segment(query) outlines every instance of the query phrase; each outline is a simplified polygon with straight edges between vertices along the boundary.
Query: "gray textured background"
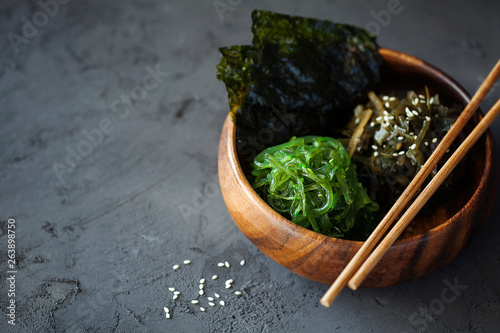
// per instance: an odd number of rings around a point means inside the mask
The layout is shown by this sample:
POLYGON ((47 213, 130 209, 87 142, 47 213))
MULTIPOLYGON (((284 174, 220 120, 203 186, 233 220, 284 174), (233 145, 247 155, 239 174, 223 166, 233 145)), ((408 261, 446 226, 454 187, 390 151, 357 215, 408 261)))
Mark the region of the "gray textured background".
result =
MULTIPOLYGON (((387 332, 497 332, 500 325, 500 212, 497 206, 483 231, 452 264, 418 281, 378 290, 343 291, 331 308, 320 307, 319 300, 328 287, 294 275, 264 256, 241 234, 229 216, 219 192, 216 161, 219 133, 228 110, 226 90, 216 79, 214 67, 219 59, 218 46, 250 43, 250 12, 256 8, 326 19, 377 29, 380 45, 413 54, 444 70, 472 93, 500 56, 500 4, 496 1, 401 1, 401 12, 378 24, 372 13, 387 9, 389 1, 270 1, 223 0, 185 1, 66 1, 46 15, 38 1, 1 1, 0 6, 0 177, 1 260, 0 279, 5 282, 7 267, 7 218, 15 218, 18 267, 16 283, 16 327, 7 324, 8 316, 0 317, 0 332, 387 332), (220 293, 227 306, 209 307, 205 298, 199 298, 208 311, 202 312, 189 301, 197 296, 199 278, 219 274, 219 279, 206 281, 207 294, 220 293), (451 301, 441 301, 450 283, 462 286, 451 301), (66 163, 68 151, 79 149, 88 155, 66 163), (224 288, 224 281, 231 277, 234 281, 233 290, 243 291, 239 297, 224 288), (95 144, 88 147, 84 133, 94 133, 95 144), (174 287, 183 292, 175 302, 168 287, 174 287), (229 260, 233 265, 228 269, 216 266, 220 260, 229 260), (148 79, 148 72, 161 71, 156 82, 148 79), (96 131, 100 125, 107 131, 101 141, 96 131), (169 306, 173 318, 166 320, 163 307, 169 306), (225 6, 225 12, 217 11, 213 5, 225 6), (182 264, 178 272, 171 269, 177 262, 182 264), (184 259, 192 259, 192 265, 182 265, 184 259), (141 89, 145 79, 150 90, 141 89), (33 21, 40 27, 28 30, 33 21), (54 165, 67 167, 55 172, 54 165), (244 257, 246 266, 237 264, 244 257)), ((500 96, 500 83, 481 106, 486 111, 500 96)), ((6 314, 8 283, 0 283, 0 306, 6 314)), ((500 147, 500 121, 493 125, 496 144, 500 147)))

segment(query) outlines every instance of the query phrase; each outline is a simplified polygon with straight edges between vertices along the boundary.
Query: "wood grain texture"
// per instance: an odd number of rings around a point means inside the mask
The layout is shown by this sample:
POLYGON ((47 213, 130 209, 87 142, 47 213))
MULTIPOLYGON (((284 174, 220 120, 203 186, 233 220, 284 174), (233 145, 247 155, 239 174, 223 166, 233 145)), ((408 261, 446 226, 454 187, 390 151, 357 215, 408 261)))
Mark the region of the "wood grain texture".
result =
MULTIPOLYGON (((449 205, 434 206, 430 213, 418 215, 408 229, 390 249, 364 281, 361 287, 369 288, 389 286, 406 281, 420 278, 449 263, 460 253, 470 239, 482 226, 491 212, 498 183, 498 168, 493 158, 493 141, 489 130, 470 152, 472 162, 464 178, 464 184, 461 191, 450 194, 449 205)), ((236 128, 229 115, 224 124, 220 140, 218 162, 220 185, 227 208, 238 227, 252 243, 273 260, 299 275, 321 283, 331 284, 363 243, 328 237, 300 227, 278 214, 260 198, 252 188, 243 170, 247 170, 247 161, 237 154, 235 140, 236 128)), ((391 50, 382 49, 381 53, 385 61, 382 71, 381 92, 414 90, 421 91, 426 84, 431 91, 439 93, 442 103, 446 105, 460 104, 465 106, 469 100, 467 93, 452 79, 434 67, 414 57, 391 50)), ((471 122, 476 123, 481 116, 480 111, 471 122)))

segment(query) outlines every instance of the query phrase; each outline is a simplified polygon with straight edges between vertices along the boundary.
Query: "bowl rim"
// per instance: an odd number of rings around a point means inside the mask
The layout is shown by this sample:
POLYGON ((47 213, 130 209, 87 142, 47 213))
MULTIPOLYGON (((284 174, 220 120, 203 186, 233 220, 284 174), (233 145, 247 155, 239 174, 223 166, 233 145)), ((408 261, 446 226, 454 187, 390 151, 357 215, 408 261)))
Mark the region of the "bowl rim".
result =
MULTIPOLYGON (((285 223, 286 227, 296 230, 300 230, 300 233, 310 238, 314 238, 318 241, 338 241, 360 247, 365 241, 359 241, 337 238, 321 234, 297 225, 277 212, 266 202, 257 193, 253 188, 244 173, 237 153, 235 141, 236 135, 236 126, 232 120, 231 113, 226 116, 226 122, 229 122, 228 141, 233 143, 228 152, 229 157, 232 163, 231 167, 237 176, 237 182, 243 186, 243 191, 249 195, 249 199, 258 204, 273 216, 276 221, 285 223)), ((438 236, 442 230, 446 228, 457 219, 458 216, 463 215, 469 206, 473 205, 478 193, 486 186, 486 176, 491 173, 493 141, 491 130, 489 128, 484 135, 486 136, 485 154, 485 166, 480 180, 468 201, 455 214, 439 225, 423 233, 402 239, 398 239, 390 248, 396 248, 416 243, 424 239, 430 239, 438 236)), ((461 98, 468 104, 471 98, 464 88, 455 80, 438 68, 414 56, 402 52, 387 48, 379 48, 379 52, 383 56, 384 60, 388 59, 399 60, 416 67, 427 75, 437 77, 461 96, 461 98)), ((484 116, 479 108, 475 113, 480 119, 484 116)))

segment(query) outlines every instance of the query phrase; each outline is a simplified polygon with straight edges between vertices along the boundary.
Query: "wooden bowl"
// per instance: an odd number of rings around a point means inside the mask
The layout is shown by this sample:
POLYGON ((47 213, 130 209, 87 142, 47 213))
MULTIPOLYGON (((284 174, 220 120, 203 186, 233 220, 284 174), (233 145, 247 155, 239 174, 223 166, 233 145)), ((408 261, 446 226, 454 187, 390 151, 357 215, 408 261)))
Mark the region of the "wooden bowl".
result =
MULTIPOLYGON (((360 287, 367 288, 384 287, 420 278, 451 262, 466 245, 469 240, 483 225, 491 212, 497 188, 497 169, 492 136, 489 130, 476 144, 469 153, 473 160, 464 178, 462 188, 449 200, 449 204, 437 206, 431 215, 418 215, 402 236, 388 251, 360 287)), ((319 234, 296 225, 273 210, 253 189, 243 171, 248 169, 248 162, 238 156, 235 143, 236 127, 228 115, 223 127, 219 146, 218 165, 221 190, 228 210, 234 221, 246 237, 265 254, 278 263, 300 276, 326 284, 333 282, 361 246, 362 242, 338 239, 319 234)), ((436 68, 410 55, 382 48, 380 52, 383 57, 381 92, 412 89, 420 92, 426 84, 431 91, 438 93, 442 104, 447 105, 459 104, 465 107, 471 98, 454 80, 436 68)), ((482 116, 479 110, 469 123, 474 126, 482 116)))

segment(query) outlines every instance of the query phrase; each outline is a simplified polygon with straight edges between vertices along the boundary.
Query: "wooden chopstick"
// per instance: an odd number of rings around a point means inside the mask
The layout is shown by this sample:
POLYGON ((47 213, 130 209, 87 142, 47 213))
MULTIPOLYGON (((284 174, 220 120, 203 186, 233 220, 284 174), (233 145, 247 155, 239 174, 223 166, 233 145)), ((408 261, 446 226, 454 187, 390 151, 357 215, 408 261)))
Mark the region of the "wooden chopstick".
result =
POLYGON ((472 98, 470 102, 463 111, 441 142, 392 207, 341 273, 327 291, 320 301, 323 306, 329 307, 334 300, 363 263, 394 222, 397 217, 404 209, 415 195, 420 187, 444 154, 454 140, 477 109, 484 98, 500 76, 500 60, 499 60, 472 98))
POLYGON ((487 129, 500 113, 500 98, 462 143, 420 194, 386 236, 380 243, 349 281, 348 286, 352 289, 356 290, 369 273, 400 235, 434 193, 457 165, 487 129))

